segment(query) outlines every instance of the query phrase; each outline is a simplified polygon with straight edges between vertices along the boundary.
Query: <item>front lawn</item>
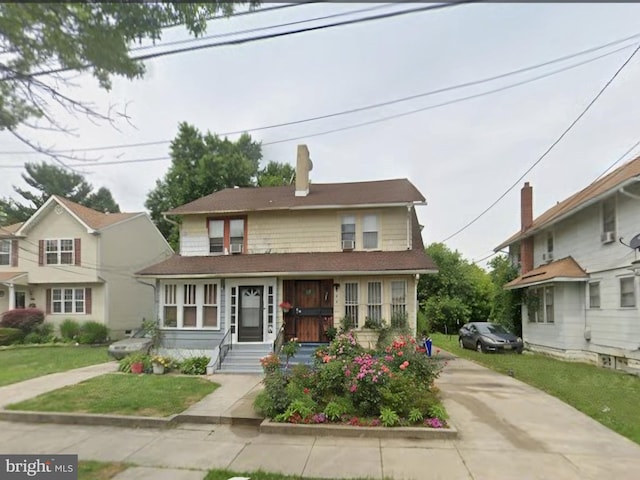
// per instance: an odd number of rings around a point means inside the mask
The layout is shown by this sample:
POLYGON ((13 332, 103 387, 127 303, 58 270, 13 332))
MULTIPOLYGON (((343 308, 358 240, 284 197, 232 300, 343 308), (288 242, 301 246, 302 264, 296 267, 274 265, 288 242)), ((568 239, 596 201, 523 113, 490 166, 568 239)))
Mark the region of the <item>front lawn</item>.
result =
POLYGON ((4 349, 0 349, 0 386, 6 385, 45 375, 64 371, 72 369, 110 361, 105 347, 65 346, 58 347, 23 347, 4 349))
POLYGON ((127 468, 126 464, 114 462, 82 461, 79 461, 78 468, 78 480, 107 480, 112 478, 127 468))
POLYGON ((150 375, 106 374, 77 384, 50 392, 31 399, 7 406, 8 410, 19 410, 61 412, 72 412, 164 417, 181 412, 215 390, 220 386, 203 378, 166 375, 150 375))
POLYGON ((529 384, 554 396, 584 413, 611 429, 640 444, 640 417, 637 410, 637 400, 640 396, 640 377, 583 363, 563 361, 539 354, 494 354, 480 353, 470 350, 462 350, 458 345, 457 335, 448 336, 441 334, 432 334, 434 346, 440 347, 458 356, 472 360, 501 373, 513 372, 515 378, 529 384))

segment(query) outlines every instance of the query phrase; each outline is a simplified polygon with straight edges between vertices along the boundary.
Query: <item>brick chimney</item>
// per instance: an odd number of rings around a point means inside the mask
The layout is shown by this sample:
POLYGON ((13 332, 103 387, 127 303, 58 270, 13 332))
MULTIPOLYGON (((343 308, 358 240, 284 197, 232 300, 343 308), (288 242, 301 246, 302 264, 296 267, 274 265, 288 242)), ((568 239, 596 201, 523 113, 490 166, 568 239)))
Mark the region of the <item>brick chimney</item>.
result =
POLYGON ((296 178, 295 181, 295 196, 307 196, 309 193, 309 173, 312 169, 313 165, 310 159, 310 155, 307 146, 303 144, 304 145, 298 145, 297 150, 296 178))
MULTIPOLYGON (((526 182, 521 190, 521 233, 523 233, 530 229, 533 223, 533 192, 529 182, 526 182)), ((521 274, 525 274, 533 269, 533 237, 529 237, 521 240, 520 244, 521 270, 521 274)))

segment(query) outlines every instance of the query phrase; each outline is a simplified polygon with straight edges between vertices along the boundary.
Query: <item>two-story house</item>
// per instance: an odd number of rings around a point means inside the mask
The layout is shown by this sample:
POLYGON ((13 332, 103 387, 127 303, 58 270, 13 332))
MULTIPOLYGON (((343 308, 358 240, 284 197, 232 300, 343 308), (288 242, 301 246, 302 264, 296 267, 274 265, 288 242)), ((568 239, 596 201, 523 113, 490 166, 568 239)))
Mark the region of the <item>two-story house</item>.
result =
POLYGON ((496 252, 507 247, 514 262, 520 262, 520 276, 506 285, 506 289, 524 289, 522 313, 523 338, 530 348, 565 357, 597 362, 602 365, 620 369, 640 368, 640 317, 638 291, 638 276, 640 269, 634 269, 632 262, 636 259, 637 251, 628 244, 640 231, 640 157, 622 166, 533 219, 532 188, 527 182, 521 191, 521 230, 497 247, 496 252))
POLYGON ((58 325, 65 319, 70 318, 80 322, 90 320, 103 323, 109 328, 112 339, 123 336, 126 331, 140 326, 143 318, 154 318, 154 285, 143 284, 132 274, 143 267, 171 256, 173 251, 146 213, 101 213, 58 196, 53 196, 25 222, 0 228, 0 313, 16 308, 35 307, 46 312, 45 321, 58 325))
POLYGON ((180 254, 141 271, 139 276, 156 279, 159 295, 159 319, 167 348, 214 351, 225 335, 235 344, 261 344, 270 349, 284 324, 284 340, 296 337, 301 342, 320 342, 328 340, 325 333, 328 326, 339 326, 342 317, 349 317, 357 328, 362 328, 367 320, 389 322, 392 317, 405 317, 415 332, 417 303, 416 289, 419 275, 436 271, 436 266, 425 253, 415 207, 426 203, 423 196, 407 179, 346 183, 315 184, 308 180, 312 166, 307 146, 299 145, 297 155, 295 186, 228 188, 169 211, 167 215, 180 218, 180 254), (282 308, 288 302, 290 309, 282 308))

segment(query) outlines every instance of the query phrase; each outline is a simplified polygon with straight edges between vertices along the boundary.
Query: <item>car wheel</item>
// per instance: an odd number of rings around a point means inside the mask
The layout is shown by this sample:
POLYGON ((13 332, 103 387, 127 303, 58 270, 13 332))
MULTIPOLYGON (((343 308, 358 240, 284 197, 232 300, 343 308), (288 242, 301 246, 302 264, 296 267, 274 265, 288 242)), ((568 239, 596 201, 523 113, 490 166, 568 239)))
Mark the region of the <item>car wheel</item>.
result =
POLYGON ((462 350, 463 349, 465 348, 464 343, 462 338, 459 338, 459 346, 462 350))
POLYGON ((481 353, 484 353, 485 350, 481 342, 479 340, 476 344, 476 350, 481 353))

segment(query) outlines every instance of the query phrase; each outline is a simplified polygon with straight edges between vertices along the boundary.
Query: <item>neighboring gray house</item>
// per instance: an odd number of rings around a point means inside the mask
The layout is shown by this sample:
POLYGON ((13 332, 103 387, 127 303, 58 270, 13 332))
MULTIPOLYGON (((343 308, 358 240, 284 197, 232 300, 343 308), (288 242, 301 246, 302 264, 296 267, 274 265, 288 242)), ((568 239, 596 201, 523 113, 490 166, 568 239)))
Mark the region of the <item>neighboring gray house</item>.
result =
POLYGON ((301 144, 298 148, 295 186, 231 188, 216 192, 166 213, 181 218, 179 255, 139 272, 140 277, 156 280, 158 295, 158 317, 163 331, 164 345, 180 354, 202 352, 217 357, 219 342, 233 343, 235 349, 252 350, 258 368, 257 358, 273 348, 274 342, 296 337, 304 344, 327 341, 326 328, 339 325, 341 318, 349 315, 360 329, 367 319, 389 321, 393 315, 404 315, 415 332, 418 275, 436 271, 435 265, 425 253, 414 206, 426 204, 423 195, 406 179, 346 183, 316 184, 309 181, 311 166, 307 147, 301 144))
POLYGON ((627 246, 632 238, 640 233, 640 157, 638 157, 533 219, 532 188, 527 182, 521 192, 521 230, 497 247, 495 252, 508 247, 512 260, 520 264, 521 276, 506 285, 506 289, 524 289, 525 298, 522 310, 523 338, 529 348, 569 358, 592 361, 608 367, 629 370, 640 370, 640 317, 638 291, 638 277, 640 270, 633 263, 637 257, 637 251, 627 246))

